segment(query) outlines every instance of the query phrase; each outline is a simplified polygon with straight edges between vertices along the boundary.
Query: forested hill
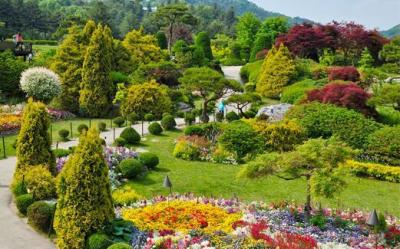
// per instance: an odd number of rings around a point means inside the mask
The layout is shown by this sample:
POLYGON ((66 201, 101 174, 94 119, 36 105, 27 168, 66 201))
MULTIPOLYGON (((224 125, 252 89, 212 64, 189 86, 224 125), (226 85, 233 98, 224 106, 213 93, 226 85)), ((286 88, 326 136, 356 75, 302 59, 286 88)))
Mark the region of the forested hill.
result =
POLYGON ((394 38, 392 37, 399 36, 400 34, 400 24, 398 25, 397 25, 390 29, 386 31, 381 32, 382 34, 383 35, 389 38, 394 38))

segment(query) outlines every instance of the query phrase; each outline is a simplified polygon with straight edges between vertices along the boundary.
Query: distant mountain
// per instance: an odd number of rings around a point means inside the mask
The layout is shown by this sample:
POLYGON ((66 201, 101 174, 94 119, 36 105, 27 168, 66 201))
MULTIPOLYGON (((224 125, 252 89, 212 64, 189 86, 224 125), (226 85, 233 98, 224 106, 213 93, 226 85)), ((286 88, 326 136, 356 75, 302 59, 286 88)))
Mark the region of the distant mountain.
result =
POLYGON ((389 38, 392 38, 396 36, 400 36, 400 24, 398 25, 397 25, 386 31, 382 31, 381 34, 389 38))

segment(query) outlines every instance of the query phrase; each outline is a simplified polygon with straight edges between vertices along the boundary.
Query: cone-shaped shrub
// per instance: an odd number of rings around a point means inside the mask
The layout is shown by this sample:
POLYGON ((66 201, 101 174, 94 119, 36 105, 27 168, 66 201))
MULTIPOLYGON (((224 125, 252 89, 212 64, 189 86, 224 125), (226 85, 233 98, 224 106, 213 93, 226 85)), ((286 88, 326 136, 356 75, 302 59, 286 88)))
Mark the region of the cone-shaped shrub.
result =
POLYGON ((87 133, 80 138, 80 142, 75 151, 65 165, 59 177, 57 192, 59 197, 56 210, 54 224, 54 228, 57 234, 57 245, 59 249, 71 249, 84 248, 85 244, 85 238, 90 234, 100 229, 103 225, 114 217, 114 214, 108 174, 108 168, 103 155, 103 150, 98 132, 94 129, 90 129, 87 133))
POLYGON ((55 158, 51 149, 51 143, 48 131, 50 120, 44 104, 39 102, 35 102, 30 99, 24 109, 21 127, 17 140, 16 153, 18 159, 15 173, 15 177, 18 178, 25 174, 29 169, 31 167, 35 165, 45 165, 53 174, 55 171, 55 158))

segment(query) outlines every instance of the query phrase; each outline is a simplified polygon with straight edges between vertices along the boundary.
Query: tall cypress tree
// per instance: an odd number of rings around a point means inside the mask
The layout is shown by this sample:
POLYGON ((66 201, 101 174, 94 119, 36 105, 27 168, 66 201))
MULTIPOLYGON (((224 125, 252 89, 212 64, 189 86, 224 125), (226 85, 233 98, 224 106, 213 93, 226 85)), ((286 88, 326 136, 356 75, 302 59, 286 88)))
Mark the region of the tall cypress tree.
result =
POLYGON ((79 100, 80 110, 84 115, 91 117, 101 117, 106 115, 111 105, 112 85, 110 74, 112 63, 113 40, 112 39, 111 30, 107 27, 103 27, 100 23, 95 31, 94 31, 87 49, 83 65, 82 76, 82 81, 79 100))

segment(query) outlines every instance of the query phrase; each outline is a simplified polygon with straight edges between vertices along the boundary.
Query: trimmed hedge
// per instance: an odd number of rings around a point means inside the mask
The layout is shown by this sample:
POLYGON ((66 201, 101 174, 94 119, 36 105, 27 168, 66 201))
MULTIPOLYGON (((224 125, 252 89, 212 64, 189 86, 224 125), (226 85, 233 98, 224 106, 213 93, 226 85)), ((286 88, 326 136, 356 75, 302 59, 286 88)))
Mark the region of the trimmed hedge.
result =
POLYGON ((118 167, 119 170, 124 178, 130 179, 135 178, 140 174, 143 172, 144 168, 143 164, 138 160, 136 159, 126 159, 122 161, 121 161, 118 167))
POLYGON ((152 123, 151 123, 148 128, 149 132, 153 135, 160 135, 163 131, 163 130, 160 124, 156 122, 152 123))
POLYGON ((135 144, 139 144, 141 139, 141 138, 139 134, 135 129, 131 127, 128 127, 124 129, 120 135, 121 138, 125 139, 126 143, 131 145, 135 144))
POLYGON ((58 45, 58 41, 54 40, 24 40, 25 43, 31 43, 33 45, 47 45, 56 46, 58 45))
POLYGON ((18 196, 16 199, 16 204, 17 208, 21 214, 26 215, 28 207, 33 203, 34 203, 34 200, 32 194, 25 194, 18 196))
POLYGON ((87 132, 89 128, 86 124, 80 124, 77 129, 80 134, 84 133, 82 132, 87 132))
POLYGON ((60 137, 62 141, 68 141, 68 137, 70 132, 69 131, 65 129, 62 129, 58 131, 59 137, 60 137))
POLYGON ((122 147, 126 145, 126 140, 124 138, 120 137, 116 138, 114 142, 115 146, 120 147, 122 147))
POLYGON ((345 168, 349 170, 353 174, 359 176, 363 176, 372 177, 376 179, 392 182, 400 183, 400 167, 387 166, 387 165, 372 163, 366 163, 354 161, 351 160, 346 162, 343 166, 345 168))
POLYGON ((102 122, 100 122, 99 121, 98 126, 99 131, 104 132, 102 131, 106 131, 107 127, 106 123, 102 122))
POLYGON ((37 229, 43 232, 48 232, 51 226, 55 210, 55 206, 47 203, 43 201, 37 201, 28 207, 27 212, 28 219, 28 223, 30 224, 37 229))
POLYGON ((112 242, 107 235, 100 233, 95 233, 91 235, 90 235, 86 242, 86 249, 107 249, 112 243, 112 242))
POLYGON ((173 116, 168 114, 168 115, 163 116, 162 121, 161 119, 161 124, 164 129, 167 130, 174 130, 176 126, 177 125, 173 116))
POLYGON ((142 163, 150 169, 155 169, 158 164, 159 164, 159 160, 158 156, 152 153, 148 152, 142 152, 144 153, 140 153, 138 158, 141 163, 142 163))
POLYGON ((119 127, 122 127, 125 122, 125 119, 122 117, 116 117, 113 121, 113 123, 119 127))

